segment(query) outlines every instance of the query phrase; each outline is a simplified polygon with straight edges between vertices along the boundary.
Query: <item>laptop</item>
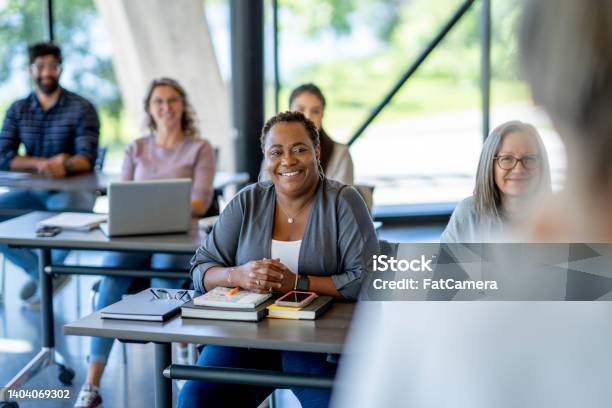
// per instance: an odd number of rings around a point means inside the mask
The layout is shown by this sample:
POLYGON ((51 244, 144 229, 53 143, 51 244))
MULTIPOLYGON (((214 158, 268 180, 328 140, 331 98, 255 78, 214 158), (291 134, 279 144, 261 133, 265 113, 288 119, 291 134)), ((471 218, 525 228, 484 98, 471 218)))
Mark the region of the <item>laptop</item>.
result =
POLYGON ((113 182, 109 183, 108 191, 109 213, 107 222, 100 224, 100 228, 108 237, 170 233, 183 233, 189 230, 191 219, 191 179, 171 179, 139 181, 113 182))

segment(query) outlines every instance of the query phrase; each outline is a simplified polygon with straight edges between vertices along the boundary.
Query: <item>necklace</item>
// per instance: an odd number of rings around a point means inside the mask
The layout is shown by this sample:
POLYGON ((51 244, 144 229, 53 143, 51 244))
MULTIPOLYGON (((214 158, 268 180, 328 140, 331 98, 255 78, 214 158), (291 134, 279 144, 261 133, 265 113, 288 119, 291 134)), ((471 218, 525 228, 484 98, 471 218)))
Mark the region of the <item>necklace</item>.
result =
POLYGON ((287 216, 287 221, 289 224, 293 224, 295 222, 295 218, 302 213, 303 210, 309 205, 312 200, 313 199, 311 199, 306 202, 294 216, 290 216, 280 204, 280 202, 278 202, 278 204, 283 213, 287 216))

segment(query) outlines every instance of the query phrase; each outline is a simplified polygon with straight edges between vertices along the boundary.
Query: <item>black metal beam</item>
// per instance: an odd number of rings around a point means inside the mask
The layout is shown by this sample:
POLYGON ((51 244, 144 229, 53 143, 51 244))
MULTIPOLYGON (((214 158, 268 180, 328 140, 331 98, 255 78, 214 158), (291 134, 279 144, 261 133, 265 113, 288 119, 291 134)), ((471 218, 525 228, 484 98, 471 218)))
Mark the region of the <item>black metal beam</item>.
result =
POLYGON ((167 378, 176 379, 187 379, 236 384, 246 384, 260 386, 266 386, 280 388, 300 387, 309 388, 333 388, 334 378, 321 375, 289 373, 264 370, 233 368, 178 365, 172 364, 163 371, 163 375, 167 378))
POLYGON ((67 274, 92 275, 96 276, 100 275, 109 276, 125 276, 145 278, 155 277, 168 278, 190 278, 190 273, 184 270, 166 269, 144 269, 140 270, 136 269, 117 268, 113 268, 82 266, 60 265, 50 265, 45 267, 45 273, 50 274, 67 274))
POLYGON ((482 111, 482 130, 483 140, 487 139, 490 129, 490 104, 491 82, 491 4, 491 0, 482 0, 481 15, 481 89, 482 111))
POLYGON ((258 176, 263 156, 260 149, 259 136, 264 123, 264 82, 263 29, 264 13, 263 0, 231 0, 230 4, 232 95, 233 126, 236 133, 236 156, 237 170, 248 172, 252 181, 256 181, 258 176))
POLYGON ((47 37, 49 42, 53 42, 54 40, 53 11, 53 0, 47 0, 46 3, 46 19, 47 37))
POLYGON ((365 121, 357 130, 348 142, 350 146, 361 136, 364 131, 390 101, 404 84, 418 69, 421 65, 455 25, 471 7, 475 0, 466 0, 458 9, 440 31, 426 47, 396 83, 383 99, 373 110, 365 121))

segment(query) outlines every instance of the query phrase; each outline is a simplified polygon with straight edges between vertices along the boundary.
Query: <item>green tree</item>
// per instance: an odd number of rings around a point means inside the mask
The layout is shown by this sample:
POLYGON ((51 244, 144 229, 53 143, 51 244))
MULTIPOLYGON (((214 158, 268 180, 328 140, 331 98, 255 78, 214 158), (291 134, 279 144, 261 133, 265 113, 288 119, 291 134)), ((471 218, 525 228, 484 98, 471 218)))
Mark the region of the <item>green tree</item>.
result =
POLYGON ((383 42, 389 41, 399 22, 399 11, 406 0, 312 0, 306 1, 284 0, 279 2, 279 6, 300 18, 300 25, 305 34, 312 37, 316 36, 327 30, 331 30, 338 35, 347 35, 351 33, 356 23, 369 25, 383 42))

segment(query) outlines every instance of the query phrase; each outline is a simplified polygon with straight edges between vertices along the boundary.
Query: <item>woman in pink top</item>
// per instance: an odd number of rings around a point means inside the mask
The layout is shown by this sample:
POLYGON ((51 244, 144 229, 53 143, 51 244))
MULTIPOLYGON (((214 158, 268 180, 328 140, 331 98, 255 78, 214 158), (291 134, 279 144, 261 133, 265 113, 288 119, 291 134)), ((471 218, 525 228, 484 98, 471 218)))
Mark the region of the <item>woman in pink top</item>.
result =
MULTIPOLYGON (((191 199, 192 215, 197 216, 205 215, 212 203, 215 166, 213 149, 208 141, 199 137, 199 132, 195 125, 194 113, 184 89, 174 80, 162 77, 152 82, 147 93, 144 104, 150 135, 138 139, 127 146, 122 168, 122 180, 140 180, 190 177, 193 181, 191 199)), ((81 390, 75 406, 81 408, 97 407, 103 404, 99 389, 100 381, 114 340, 106 338, 92 338, 87 379, 81 390)), ((147 269, 175 269, 182 268, 189 263, 190 256, 179 256, 167 254, 148 254, 112 252, 105 256, 104 265, 111 267, 125 267, 147 269)), ((101 282, 99 297, 96 307, 98 309, 119 301, 128 290, 135 278, 127 277, 104 277, 101 282)), ((151 278, 151 287, 178 288, 183 284, 184 279, 173 279, 151 278)), ((183 347, 179 354, 185 358, 187 348, 183 347)))

